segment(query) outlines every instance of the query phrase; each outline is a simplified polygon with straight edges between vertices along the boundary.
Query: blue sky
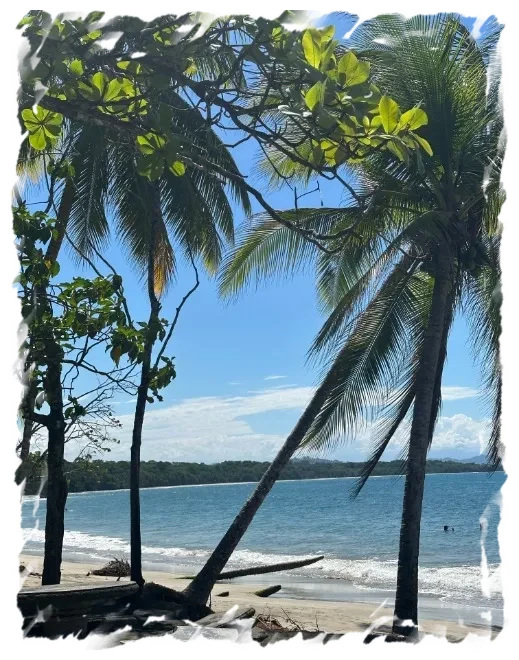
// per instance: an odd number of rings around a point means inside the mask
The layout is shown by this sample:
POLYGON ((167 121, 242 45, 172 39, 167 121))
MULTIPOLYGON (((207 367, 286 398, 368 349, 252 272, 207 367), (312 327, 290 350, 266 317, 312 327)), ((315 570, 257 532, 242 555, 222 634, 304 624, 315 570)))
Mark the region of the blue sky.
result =
MULTIPOLYGON (((270 460, 300 415, 318 380, 319 370, 305 363, 306 352, 323 319, 318 312, 312 276, 301 274, 291 278, 277 279, 246 291, 236 301, 226 302, 219 299, 216 283, 203 276, 199 288, 184 308, 168 353, 176 358, 177 378, 164 393, 164 402, 149 405, 145 422, 142 451, 142 459, 216 462, 220 460, 270 460)), ((488 436, 485 414, 477 397, 478 377, 468 346, 465 320, 461 318, 455 322, 449 343, 448 360, 443 379, 444 405, 430 456, 467 457, 477 455, 488 436)), ((134 318, 145 320, 148 314, 145 292, 121 247, 113 240, 107 256, 123 276, 134 318)), ((124 425, 118 436, 121 442, 106 458, 129 459, 133 402, 129 396, 122 393, 115 398, 114 411, 124 425)), ((179 301, 192 284, 193 276, 189 266, 180 264, 177 280, 163 300, 163 315, 171 317, 179 301)), ((361 460, 369 449, 370 427, 336 450, 319 456, 349 460, 361 460)), ((342 197, 341 185, 326 183, 320 191, 325 206, 340 205, 342 197)), ((242 145, 235 155, 240 169, 247 174, 256 153, 250 145, 242 145)), ((267 194, 270 203, 277 208, 291 208, 294 199, 289 189, 267 194)), ((79 272, 65 251, 61 256, 61 277, 68 278, 79 272)), ((402 432, 385 458, 396 457, 406 434, 402 432)), ((320 195, 305 197, 305 205, 320 205, 320 195)), ((235 218, 237 227, 246 220, 238 210, 235 218)), ((77 453, 77 446, 68 448, 69 459, 77 453)), ((33 194, 27 201, 37 201, 33 194)))

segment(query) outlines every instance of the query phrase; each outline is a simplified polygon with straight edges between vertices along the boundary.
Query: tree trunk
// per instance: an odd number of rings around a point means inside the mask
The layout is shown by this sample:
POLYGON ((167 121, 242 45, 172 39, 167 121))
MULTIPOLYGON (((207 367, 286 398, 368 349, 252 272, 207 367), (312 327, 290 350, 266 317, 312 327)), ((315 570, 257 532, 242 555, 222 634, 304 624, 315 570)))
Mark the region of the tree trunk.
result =
POLYGON ((130 472, 130 495, 131 557, 131 579, 141 587, 145 582, 142 573, 141 528, 140 521, 140 452, 142 440, 142 433, 151 373, 151 361, 153 348, 157 335, 157 329, 159 320, 160 304, 155 294, 154 288, 155 282, 155 254, 156 232, 161 211, 160 202, 160 192, 157 184, 151 184, 153 188, 152 196, 153 204, 151 211, 149 252, 148 253, 147 278, 148 295, 150 303, 150 313, 148 323, 148 333, 145 341, 140 383, 138 389, 132 437, 130 472))
POLYGON ((50 410, 48 417, 48 442, 47 465, 48 469, 47 486, 47 506, 46 515, 44 559, 42 577, 42 585, 59 584, 61 575, 60 570, 62 558, 65 507, 67 495, 67 484, 64 471, 65 424, 63 413, 63 399, 61 381, 61 363, 56 359, 49 362, 46 378, 46 389, 50 410))
MULTIPOLYGON (((70 177, 66 183, 61 199, 56 220, 56 234, 51 237, 45 256, 45 260, 56 261, 64 239, 75 196, 75 187, 70 177)), ((24 463, 29 456, 33 425, 31 416, 34 411, 36 394, 36 385, 30 376, 29 385, 21 406, 24 421, 22 438, 19 457, 22 463, 17 471, 16 481, 19 485, 25 477, 27 467, 24 463)), ((44 304, 46 297, 46 291, 39 289, 37 293, 37 304, 44 304)), ((26 370, 30 367, 31 359, 29 347, 29 354, 26 363, 26 370)))
POLYGON ((131 579, 141 586, 145 583, 142 574, 141 543, 140 512, 140 452, 142 437, 142 431, 146 406, 148 392, 151 351, 146 347, 146 355, 144 359, 141 374, 141 379, 138 390, 132 437, 130 472, 130 510, 131 542, 131 579))
POLYGON ((22 404, 22 415, 24 415, 22 441, 20 447, 20 460, 23 462, 28 458, 31 447, 31 441, 33 422, 30 416, 34 409, 34 404, 36 397, 36 386, 33 379, 31 378, 25 395, 22 404))
POLYGON ((68 177, 62 194, 56 220, 55 228, 57 232, 51 239, 46 252, 45 259, 53 262, 56 261, 64 239, 71 212, 75 197, 75 186, 71 178, 68 177))
POLYGON ((443 245, 439 249, 433 296, 427 329, 425 334, 413 413, 404 494, 400 538, 393 632, 408 635, 415 633, 418 622, 418 566, 420 539, 420 528, 425 479, 426 458, 431 434, 435 384, 441 376, 438 372, 443 343, 446 341, 445 324, 449 314, 449 305, 452 282, 451 262, 447 251, 443 245), (402 622, 412 622, 413 625, 404 626, 402 622))
POLYGON ((197 602, 206 603, 210 594, 224 567, 249 526, 255 515, 293 454, 297 450, 327 398, 329 386, 327 378, 318 389, 294 429, 261 479, 253 493, 242 508, 202 569, 184 591, 188 596, 197 602))

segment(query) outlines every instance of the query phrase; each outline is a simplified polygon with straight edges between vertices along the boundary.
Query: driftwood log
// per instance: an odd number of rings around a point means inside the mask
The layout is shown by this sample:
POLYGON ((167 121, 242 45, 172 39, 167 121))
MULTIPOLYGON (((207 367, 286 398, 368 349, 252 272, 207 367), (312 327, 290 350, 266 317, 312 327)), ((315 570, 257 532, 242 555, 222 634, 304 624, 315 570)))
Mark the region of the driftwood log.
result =
POLYGON ((308 559, 276 564, 251 567, 250 568, 224 572, 219 575, 218 580, 233 579, 235 578, 281 571, 290 570, 310 565, 322 560, 325 556, 319 556, 308 559))
MULTIPOLYGON (((231 571, 224 572, 219 575, 218 581, 253 575, 256 575, 290 570, 310 565, 324 559, 324 555, 307 559, 290 562, 258 566, 231 571)), ((195 578, 195 576, 185 576, 179 579, 191 580, 195 578)))
POLYGON ((282 586, 280 585, 274 585, 254 592, 254 596, 255 595, 262 598, 270 597, 269 596, 274 594, 281 590, 282 586))

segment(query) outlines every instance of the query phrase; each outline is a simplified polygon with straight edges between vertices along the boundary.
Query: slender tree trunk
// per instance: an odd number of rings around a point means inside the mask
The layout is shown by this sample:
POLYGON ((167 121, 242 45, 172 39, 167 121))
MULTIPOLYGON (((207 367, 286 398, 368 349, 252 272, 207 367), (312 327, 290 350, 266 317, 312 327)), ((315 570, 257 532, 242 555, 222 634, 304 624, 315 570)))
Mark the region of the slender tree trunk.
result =
POLYGON ((204 604, 209 598, 211 591, 224 567, 249 526, 255 515, 283 470, 301 443, 327 398, 329 384, 326 379, 317 391, 292 432, 259 482, 251 497, 246 502, 213 552, 202 569, 188 586, 184 593, 197 602, 204 604))
POLYGON ((47 492, 47 506, 46 515, 44 559, 42 577, 42 585, 59 584, 61 575, 60 570, 62 558, 65 507, 67 495, 67 484, 64 471, 65 424, 63 413, 63 399, 61 381, 61 365, 58 358, 49 362, 46 378, 46 389, 50 410, 48 417, 47 492))
MULTIPOLYGON (((42 585, 60 584, 64 528, 65 508, 68 491, 67 482, 64 472, 65 425, 61 376, 61 363, 62 355, 61 348, 56 342, 53 346, 54 354, 48 362, 45 388, 50 411, 48 416, 47 489, 47 504, 45 532, 44 561, 42 575, 42 585)), ((75 195, 75 188, 71 179, 67 179, 61 199, 56 221, 57 234, 52 237, 45 256, 46 260, 56 261, 63 242, 75 195)), ((49 305, 46 290, 39 290, 37 295, 36 305, 41 306, 49 305)), ((34 410, 35 396, 29 401, 31 409, 27 411, 29 416, 34 410)), ((26 448, 27 456, 30 448, 30 436, 26 448)))
POLYGON ((131 558, 131 579, 141 586, 145 583, 142 573, 140 509, 140 453, 142 437, 142 431, 146 406, 148 392, 151 351, 146 347, 146 352, 141 373, 141 379, 138 390, 132 437, 130 472, 130 494, 131 558))
MULTIPOLYGON (((75 187, 71 179, 68 177, 61 198, 56 221, 56 227, 57 233, 51 238, 44 258, 53 262, 57 260, 65 235, 75 197, 75 187)), ((29 455, 33 426, 33 422, 31 416, 34 411, 36 394, 36 387, 32 378, 31 378, 21 406, 24 422, 22 438, 19 456, 22 463, 17 471, 16 482, 21 483, 25 477, 26 469, 24 463, 27 459, 29 455)), ((43 304, 46 297, 46 292, 38 289, 36 305, 43 304)), ((27 368, 30 366, 30 350, 27 368)))
POLYGON ((145 583, 142 573, 141 527, 140 520, 140 454, 142 439, 142 432, 151 375, 151 361, 153 348, 157 335, 160 308, 160 304, 155 294, 155 254, 156 232, 161 210, 159 184, 149 184, 153 186, 150 230, 150 241, 148 257, 147 279, 148 295, 150 303, 150 313, 148 323, 148 332, 145 344, 140 383, 138 389, 132 437, 130 472, 130 493, 131 579, 141 586, 145 583))
POLYGON ((400 540, 393 631, 407 635, 414 634, 418 621, 418 565, 420 541, 420 529, 425 477, 426 461, 432 427, 431 418, 434 411, 434 398, 435 386, 439 377, 438 370, 442 354, 442 346, 445 339, 445 324, 449 314, 449 305, 452 282, 451 262, 446 247, 442 245, 439 250, 434 288, 428 326, 425 334, 413 414, 404 493, 400 540), (403 626, 404 621, 413 622, 413 626, 403 626))
POLYGON ((22 403, 22 413, 24 417, 23 426, 22 441, 20 447, 20 460, 24 461, 28 458, 31 447, 31 441, 33 422, 30 418, 31 413, 34 411, 34 404, 36 397, 36 386, 33 379, 31 378, 26 394, 22 403))
POLYGON ((68 177, 63 190, 57 215, 55 228, 57 232, 51 239, 47 248, 45 259, 53 262, 57 260, 64 239, 76 193, 74 184, 72 179, 68 177))

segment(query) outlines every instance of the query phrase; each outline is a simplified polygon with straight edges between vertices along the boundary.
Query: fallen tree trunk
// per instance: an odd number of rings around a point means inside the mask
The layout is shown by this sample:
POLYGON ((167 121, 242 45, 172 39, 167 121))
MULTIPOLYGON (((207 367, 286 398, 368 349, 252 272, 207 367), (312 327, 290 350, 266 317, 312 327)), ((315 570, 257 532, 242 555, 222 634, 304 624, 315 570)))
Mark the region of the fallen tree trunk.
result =
POLYGON ((282 586, 280 585, 274 585, 257 591, 253 594, 259 597, 264 598, 268 597, 281 590, 282 586))
MULTIPOLYGON (((250 568, 224 572, 219 574, 217 581, 231 579, 248 576, 295 569, 316 563, 324 558, 324 555, 312 558, 290 562, 276 564, 251 567, 250 568)), ((194 579, 194 576, 187 576, 179 579, 194 579)))

